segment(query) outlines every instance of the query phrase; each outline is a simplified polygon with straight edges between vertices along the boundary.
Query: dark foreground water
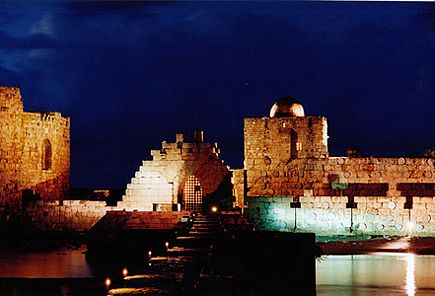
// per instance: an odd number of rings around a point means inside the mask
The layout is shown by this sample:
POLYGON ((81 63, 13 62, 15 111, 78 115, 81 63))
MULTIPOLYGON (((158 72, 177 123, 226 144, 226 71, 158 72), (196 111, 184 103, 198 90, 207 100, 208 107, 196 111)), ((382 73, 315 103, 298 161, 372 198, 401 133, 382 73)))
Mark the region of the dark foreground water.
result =
POLYGON ((79 278, 94 277, 95 275, 92 271, 85 255, 86 247, 82 246, 76 249, 61 248, 50 252, 33 252, 25 253, 9 251, 0 253, 0 277, 48 278, 61 278, 68 277, 79 278))
MULTIPOLYGON (((397 253, 375 253, 366 255, 335 255, 325 256, 319 259, 316 264, 317 272, 317 295, 324 295, 435 295, 435 256, 431 256, 397 253)), ((57 250, 48 252, 16 253, 3 251, 0 255, 0 278, 87 278, 102 277, 104 272, 94 267, 92 262, 86 259, 85 252, 87 248, 83 246, 76 249, 61 248, 57 250)))

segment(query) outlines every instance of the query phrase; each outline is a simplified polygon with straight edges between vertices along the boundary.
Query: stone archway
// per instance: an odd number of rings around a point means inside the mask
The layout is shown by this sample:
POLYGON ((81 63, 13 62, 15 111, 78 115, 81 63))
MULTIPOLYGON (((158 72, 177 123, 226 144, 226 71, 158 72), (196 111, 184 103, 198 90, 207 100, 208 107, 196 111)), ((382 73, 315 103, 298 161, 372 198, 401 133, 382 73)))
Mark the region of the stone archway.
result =
POLYGON ((201 211, 202 209, 202 204, 203 192, 201 184, 199 180, 195 175, 190 175, 187 179, 184 185, 183 195, 183 199, 184 209, 190 211, 201 211))

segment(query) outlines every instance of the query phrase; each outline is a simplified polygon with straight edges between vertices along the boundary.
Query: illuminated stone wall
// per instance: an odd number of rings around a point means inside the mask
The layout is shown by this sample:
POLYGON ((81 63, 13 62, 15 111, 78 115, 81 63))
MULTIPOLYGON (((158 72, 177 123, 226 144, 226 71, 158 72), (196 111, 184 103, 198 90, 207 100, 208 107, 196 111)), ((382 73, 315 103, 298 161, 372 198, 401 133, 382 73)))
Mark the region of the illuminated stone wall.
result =
MULTIPOLYGON (((249 195, 254 196, 265 195, 270 196, 277 195, 272 188, 276 185, 270 182, 270 178, 275 176, 279 170, 285 171, 292 162, 297 159, 303 159, 314 158, 318 159, 327 158, 328 154, 327 143, 327 125, 326 118, 318 116, 311 116, 307 117, 262 118, 246 118, 244 121, 244 138, 245 168, 247 171, 247 179, 249 190, 249 195)), ((287 175, 280 175, 286 179, 287 175)))
POLYGON ((244 206, 245 202, 245 183, 244 185, 246 171, 243 169, 234 169, 230 171, 232 172, 232 174, 233 194, 235 198, 235 202, 233 206, 241 208, 244 206))
POLYGON ((301 208, 292 208, 290 204, 294 201, 292 197, 257 197, 248 199, 249 210, 248 215, 249 221, 255 225, 258 230, 268 230, 306 232, 314 232, 318 235, 324 236, 341 235, 349 235, 352 226, 352 233, 356 235, 399 235, 434 236, 435 224, 428 212, 433 212, 435 201, 432 197, 414 198, 414 210, 403 209, 405 198, 399 198, 397 202, 393 202, 385 198, 361 197, 355 198, 358 202, 358 207, 353 209, 351 218, 351 209, 346 207, 348 197, 336 196, 306 196, 301 198, 301 208), (358 208, 361 203, 369 204, 369 208, 358 208), (411 220, 408 218, 411 210, 411 220))
POLYGON ((375 234, 404 235, 411 230, 421 236, 434 235, 435 227, 435 178, 434 159, 422 158, 374 158, 329 157, 327 149, 327 127, 325 117, 305 117, 267 118, 245 119, 245 167, 247 171, 246 181, 238 177, 236 186, 242 189, 241 182, 246 182, 246 195, 249 199, 249 217, 259 228, 266 227, 278 229, 294 230, 296 212, 297 231, 314 231, 320 235, 341 234, 349 234, 351 226, 351 207, 353 220, 352 231, 361 234, 375 234), (300 208, 291 208, 289 202, 300 203, 300 208), (292 140, 292 135, 298 137, 295 145, 292 140), (292 152, 292 148, 297 148, 297 153, 292 152))
POLYGON ((0 87, 0 206, 3 211, 17 211, 21 204, 23 190, 30 190, 33 194, 38 195, 44 200, 53 200, 62 199, 67 193, 69 186, 70 162, 70 120, 66 117, 62 117, 60 113, 54 112, 43 113, 37 112, 23 112, 23 104, 19 88, 11 87, 0 87))
POLYGON ((162 142, 162 146, 160 150, 152 150, 151 153, 153 160, 144 160, 127 187, 123 200, 119 205, 128 209, 134 209, 148 211, 153 211, 153 204, 166 204, 170 206, 178 203, 182 204, 184 209, 185 199, 185 185, 189 177, 194 176, 199 185, 198 190, 204 197, 213 194, 229 173, 228 167, 224 165, 222 160, 219 159, 219 149, 216 143, 207 143, 203 141, 203 136, 202 132, 196 132, 194 138, 193 142, 186 142, 183 134, 177 134, 175 143, 162 142))
POLYGON ((30 203, 26 208, 27 213, 36 227, 41 230, 54 231, 84 231, 88 230, 105 215, 107 211, 120 209, 116 207, 107 207, 105 201, 70 200, 64 200, 63 202, 57 201, 39 201, 34 203, 30 203))
POLYGON ((107 214, 104 224, 108 224, 108 231, 121 228, 126 229, 168 228, 172 228, 184 215, 188 215, 186 211, 176 212, 142 212, 129 210, 125 210, 119 206, 107 206, 105 201, 73 200, 64 200, 63 202, 57 201, 40 201, 30 204, 25 208, 28 215, 37 229, 47 231, 62 231, 83 232, 89 230, 107 214))

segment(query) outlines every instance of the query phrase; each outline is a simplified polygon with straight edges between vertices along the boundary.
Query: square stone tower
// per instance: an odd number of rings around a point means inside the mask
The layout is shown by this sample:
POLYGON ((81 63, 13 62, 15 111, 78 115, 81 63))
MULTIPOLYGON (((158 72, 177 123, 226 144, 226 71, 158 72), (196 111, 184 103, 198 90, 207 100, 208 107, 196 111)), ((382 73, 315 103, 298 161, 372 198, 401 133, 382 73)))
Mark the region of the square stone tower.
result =
POLYGON ((244 118, 244 147, 245 163, 244 167, 247 172, 247 178, 248 196, 262 195, 269 178, 271 174, 277 174, 294 161, 298 159, 324 159, 328 158, 327 133, 327 121, 325 117, 319 116, 305 116, 302 105, 292 98, 283 98, 275 103, 271 110, 270 117, 256 118, 244 118))
POLYGON ((20 213, 23 202, 30 199, 34 200, 39 199, 49 201, 62 199, 68 194, 70 170, 70 119, 57 112, 24 112, 20 89, 16 87, 10 87, 0 86, 0 218, 5 213, 20 213))

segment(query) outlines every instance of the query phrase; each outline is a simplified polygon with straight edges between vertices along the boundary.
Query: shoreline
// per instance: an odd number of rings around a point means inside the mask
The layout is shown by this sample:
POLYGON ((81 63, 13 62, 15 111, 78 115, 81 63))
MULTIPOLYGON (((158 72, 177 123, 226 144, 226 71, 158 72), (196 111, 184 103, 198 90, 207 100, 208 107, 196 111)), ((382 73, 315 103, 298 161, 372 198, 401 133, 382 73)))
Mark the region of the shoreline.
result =
POLYGON ((378 238, 366 240, 350 240, 318 242, 317 244, 321 251, 321 255, 344 255, 367 254, 378 252, 395 253, 411 253, 419 255, 435 255, 435 238, 429 237, 395 237, 393 238, 378 238))
MULTIPOLYGON (((410 236, 402 237, 375 237, 341 236, 327 237, 317 236, 316 241, 317 254, 322 255, 343 255, 366 254, 377 252, 406 253, 411 253, 425 255, 435 255, 435 237, 414 237, 410 236)), ((55 250, 59 248, 78 249, 82 244, 87 245, 86 234, 82 233, 60 232, 34 231, 19 231, 17 232, 6 232, 4 238, 0 251, 27 252, 46 252, 55 250)))

